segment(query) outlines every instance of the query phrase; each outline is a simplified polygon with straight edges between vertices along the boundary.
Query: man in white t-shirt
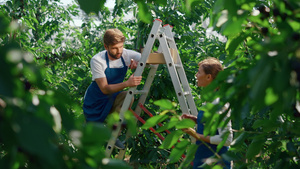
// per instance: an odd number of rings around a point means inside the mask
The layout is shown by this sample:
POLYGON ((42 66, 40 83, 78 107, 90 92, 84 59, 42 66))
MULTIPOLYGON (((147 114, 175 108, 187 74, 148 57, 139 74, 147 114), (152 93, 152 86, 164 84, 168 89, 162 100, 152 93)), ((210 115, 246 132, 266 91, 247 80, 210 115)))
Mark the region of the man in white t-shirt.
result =
POLYGON ((84 99, 83 109, 86 121, 89 122, 91 121, 96 122, 104 122, 108 114, 119 110, 123 102, 126 95, 126 91, 122 91, 124 88, 136 86, 140 84, 142 77, 140 76, 135 76, 131 75, 127 81, 124 81, 125 76, 128 68, 135 69, 137 66, 137 64, 141 57, 140 53, 130 50, 124 48, 125 37, 121 31, 117 29, 108 29, 105 33, 103 38, 105 50, 97 54, 92 58, 90 63, 91 67, 92 75, 92 83, 88 88, 85 94, 84 99))

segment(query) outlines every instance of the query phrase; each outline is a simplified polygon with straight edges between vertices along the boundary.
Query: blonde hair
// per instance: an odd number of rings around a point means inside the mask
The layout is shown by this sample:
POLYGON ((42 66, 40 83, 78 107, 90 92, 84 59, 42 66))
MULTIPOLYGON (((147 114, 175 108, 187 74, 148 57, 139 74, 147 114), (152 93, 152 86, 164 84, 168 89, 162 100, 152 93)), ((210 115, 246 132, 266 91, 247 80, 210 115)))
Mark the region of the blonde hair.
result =
POLYGON ((203 70, 205 73, 206 74, 211 74, 213 79, 215 79, 218 73, 223 70, 223 69, 222 65, 218 59, 212 57, 208 57, 210 58, 205 59, 202 61, 198 63, 199 68, 201 65, 203 69, 203 70))
POLYGON ((108 46, 111 45, 116 45, 114 44, 125 42, 125 37, 121 31, 119 29, 115 28, 114 29, 110 29, 106 30, 105 35, 104 33, 103 40, 104 44, 108 46))

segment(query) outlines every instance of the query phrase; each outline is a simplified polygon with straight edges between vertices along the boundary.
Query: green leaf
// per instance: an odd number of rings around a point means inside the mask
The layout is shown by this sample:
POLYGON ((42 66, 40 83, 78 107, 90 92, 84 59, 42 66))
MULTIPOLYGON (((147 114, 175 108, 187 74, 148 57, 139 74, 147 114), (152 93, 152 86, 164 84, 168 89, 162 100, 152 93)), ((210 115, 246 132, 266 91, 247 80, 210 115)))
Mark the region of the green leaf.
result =
POLYGON ((247 150, 247 151, 246 155, 247 159, 251 159, 258 154, 259 154, 262 149, 265 142, 265 138, 262 138, 265 136, 259 136, 255 138, 254 138, 252 142, 249 146, 247 150))
POLYGON ((278 100, 278 95, 274 93, 273 89, 271 88, 267 88, 266 90, 265 101, 266 105, 270 105, 274 103, 278 100))
POLYGON ((162 100, 155 101, 154 104, 158 106, 161 106, 159 107, 163 110, 169 110, 173 109, 173 106, 171 101, 166 99, 160 99, 162 100))
POLYGON ((124 162, 124 161, 117 159, 106 158, 102 160, 102 166, 99 168, 119 169, 130 169, 133 167, 131 167, 124 162))
POLYGON ((0 35, 1 35, 8 32, 9 31, 8 28, 9 24, 9 20, 7 16, 6 18, 3 13, 0 13, 0 35))
POLYGON ((124 117, 126 121, 127 125, 127 129, 128 127, 129 131, 132 135, 136 135, 137 131, 137 123, 136 119, 133 114, 129 111, 126 111, 124 117))
POLYGON ((140 20, 146 23, 150 24, 152 19, 152 15, 151 14, 149 10, 148 12, 148 8, 146 2, 142 0, 138 0, 137 4, 139 9, 138 14, 140 20))
POLYGON ((217 0, 214 4, 213 8, 213 12, 215 13, 219 13, 220 11, 224 9, 224 5, 225 1, 223 0, 217 0))
POLYGON ((110 137, 111 133, 109 129, 104 126, 104 124, 100 123, 90 122, 86 124, 86 125, 83 129, 83 135, 81 138, 81 143, 86 146, 90 146, 97 147, 103 145, 110 137))
POLYGON ((185 2, 186 6, 185 4, 187 12, 189 13, 191 11, 192 5, 193 2, 197 0, 186 0, 186 4, 185 2))
POLYGON ((244 132, 243 132, 234 140, 233 141, 231 147, 238 148, 236 149, 242 148, 242 146, 247 138, 249 137, 248 133, 244 132))
POLYGON ((147 129, 154 126, 159 123, 165 120, 170 116, 167 115, 158 115, 154 116, 146 120, 145 124, 140 128, 144 129, 147 129))
POLYGON ((78 4, 79 3, 81 9, 87 14, 89 14, 93 12, 97 14, 100 12, 100 8, 101 10, 104 6, 104 2, 105 4, 106 0, 100 0, 102 1, 96 0, 78 0, 78 4))
POLYGON ((170 159, 170 163, 173 163, 178 161, 187 149, 187 146, 191 144, 190 143, 188 140, 184 139, 185 140, 182 140, 178 143, 176 145, 171 151, 169 158, 170 159))
POLYGON ((294 31, 299 31, 300 30, 300 26, 299 22, 298 22, 291 20, 288 22, 291 27, 292 27, 294 31))
POLYGON ((162 132, 166 130, 170 129, 176 126, 179 120, 177 119, 179 118, 174 118, 176 117, 172 118, 171 119, 171 120, 163 125, 163 126, 156 130, 157 133, 162 132))
POLYGON ((69 92, 70 90, 68 84, 65 82, 60 82, 60 87, 63 93, 64 92, 69 92))
POLYGON ((232 55, 233 55, 238 46, 247 38, 247 35, 246 34, 242 34, 240 35, 239 35, 232 39, 232 38, 229 39, 226 44, 226 48, 229 52, 230 57, 232 55))
POLYGON ((16 122, 14 127, 18 141, 20 144, 21 148, 25 151, 41 158, 45 160, 43 161, 52 168, 57 168, 60 164, 61 162, 58 148, 52 143, 58 140, 57 139, 55 133, 52 128, 53 127, 48 125, 45 122, 33 116, 28 115, 24 115, 20 111, 18 118, 15 122, 16 122))
POLYGON ((177 143, 180 137, 182 136, 183 132, 182 130, 177 130, 173 132, 168 135, 167 136, 160 147, 158 148, 166 149, 170 149, 173 145, 177 143))
POLYGON ((185 159, 184 160, 181 164, 179 168, 186 168, 191 165, 191 163, 194 159, 195 154, 198 148, 198 145, 196 144, 192 144, 188 147, 187 152, 187 154, 185 159))
POLYGON ((260 119, 259 119, 255 121, 252 127, 255 129, 256 129, 263 126, 266 120, 260 119))
POLYGON ((251 88, 250 97, 254 99, 258 104, 256 105, 263 104, 259 101, 264 101, 259 99, 264 99, 261 97, 261 93, 266 91, 265 90, 266 86, 270 83, 270 79, 272 76, 272 65, 267 62, 267 60, 260 60, 256 65, 255 67, 250 70, 249 75, 250 76, 250 80, 253 84, 253 87, 251 88))
POLYGON ((244 17, 242 16, 236 16, 239 18, 229 18, 231 19, 227 21, 224 25, 224 29, 223 34, 226 35, 230 36, 239 34, 242 30, 243 27, 242 26, 244 21, 244 17))
POLYGON ((223 167, 219 165, 215 165, 215 167, 214 165, 212 169, 223 169, 223 167))
POLYGON ((195 122, 193 120, 189 119, 184 119, 180 121, 176 124, 176 128, 178 129, 191 128, 189 127, 193 128, 195 126, 195 122))
POLYGON ((269 119, 258 119, 260 120, 256 120, 253 125, 254 130, 255 129, 259 127, 262 127, 263 129, 263 131, 268 132, 275 130, 278 126, 278 125, 275 120, 269 119))

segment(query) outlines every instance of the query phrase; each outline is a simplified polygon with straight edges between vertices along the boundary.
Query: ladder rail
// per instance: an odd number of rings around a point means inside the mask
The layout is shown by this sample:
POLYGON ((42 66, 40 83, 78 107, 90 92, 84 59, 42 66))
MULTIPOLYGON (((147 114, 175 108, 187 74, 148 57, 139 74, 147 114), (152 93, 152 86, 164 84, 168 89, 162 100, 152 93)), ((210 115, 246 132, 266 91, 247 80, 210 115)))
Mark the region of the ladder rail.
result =
POLYGON ((159 37, 160 44, 162 47, 163 52, 164 56, 173 84, 180 106, 181 110, 185 113, 189 113, 189 110, 184 97, 182 88, 179 81, 178 76, 175 65, 170 52, 169 49, 169 45, 168 47, 167 41, 164 34, 160 34, 159 37))
MULTIPOLYGON (((106 147, 106 157, 108 157, 110 156, 112 152, 117 138, 119 134, 121 127, 122 122, 123 124, 124 118, 124 114, 128 109, 130 107, 131 101, 134 96, 134 91, 135 91, 137 87, 135 86, 136 87, 131 87, 128 91, 125 98, 119 114, 119 121, 115 130, 112 131, 112 134, 110 139, 106 147)), ((141 76, 143 72, 146 65, 146 62, 151 51, 151 48, 148 48, 146 47, 143 52, 141 56, 141 58, 136 69, 134 76, 141 76)), ((153 46, 154 43, 156 39, 157 31, 158 33, 160 26, 161 28, 161 21, 157 19, 158 20, 155 20, 152 28, 147 40, 146 45, 147 46, 153 46)))
MULTIPOLYGON (((194 99, 192 95, 192 93, 189 85, 188 82, 186 74, 184 70, 182 62, 179 55, 179 52, 177 52, 176 57, 177 57, 176 61, 177 63, 175 64, 178 64, 182 66, 182 67, 178 67, 178 69, 177 69, 180 79, 180 80, 182 83, 184 91, 186 91, 190 93, 191 94, 186 95, 186 98, 188 102, 188 104, 190 111, 191 114, 196 115, 198 114, 198 111, 195 104, 194 99), (184 83, 185 82, 186 82, 188 83, 184 83)), ((173 37, 172 31, 172 27, 169 25, 165 25, 165 32, 167 36, 172 37, 173 37)), ((177 50, 175 51, 178 51, 177 45, 176 46, 175 41, 172 41, 168 43, 171 49, 172 48, 177 50)))

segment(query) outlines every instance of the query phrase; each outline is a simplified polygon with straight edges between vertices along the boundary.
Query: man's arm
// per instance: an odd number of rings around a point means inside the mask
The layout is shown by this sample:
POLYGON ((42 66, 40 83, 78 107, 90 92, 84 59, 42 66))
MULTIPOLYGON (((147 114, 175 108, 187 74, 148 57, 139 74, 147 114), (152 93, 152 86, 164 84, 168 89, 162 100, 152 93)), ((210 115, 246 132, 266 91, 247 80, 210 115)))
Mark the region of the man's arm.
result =
POLYGON ((100 78, 95 79, 96 82, 101 91, 105 94, 110 94, 115 93, 122 90, 127 87, 133 87, 139 85, 142 79, 142 76, 135 76, 131 75, 129 79, 127 81, 115 84, 108 84, 106 77, 100 78))
POLYGON ((185 128, 187 129, 182 129, 182 131, 192 136, 198 140, 201 140, 208 143, 212 143, 210 141, 210 136, 205 136, 202 134, 197 133, 194 129, 190 128, 185 128))

